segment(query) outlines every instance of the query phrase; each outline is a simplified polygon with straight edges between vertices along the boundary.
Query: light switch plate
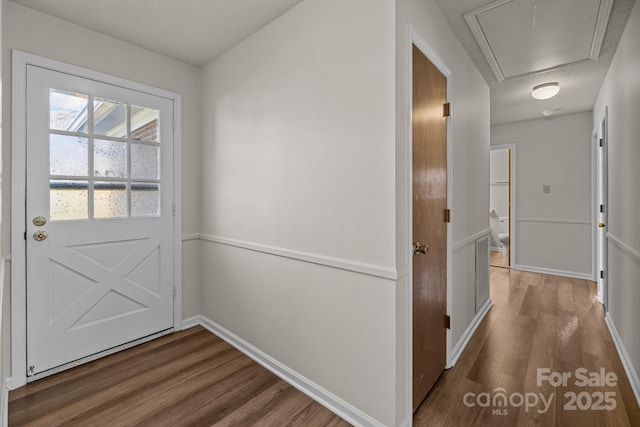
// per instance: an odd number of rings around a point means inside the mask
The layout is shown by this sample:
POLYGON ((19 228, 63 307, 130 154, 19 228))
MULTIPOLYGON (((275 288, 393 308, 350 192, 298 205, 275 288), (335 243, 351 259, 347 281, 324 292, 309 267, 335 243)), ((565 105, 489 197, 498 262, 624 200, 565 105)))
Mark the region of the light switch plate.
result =
POLYGON ((550 184, 543 184, 543 193, 550 193, 551 189, 551 188, 550 184))

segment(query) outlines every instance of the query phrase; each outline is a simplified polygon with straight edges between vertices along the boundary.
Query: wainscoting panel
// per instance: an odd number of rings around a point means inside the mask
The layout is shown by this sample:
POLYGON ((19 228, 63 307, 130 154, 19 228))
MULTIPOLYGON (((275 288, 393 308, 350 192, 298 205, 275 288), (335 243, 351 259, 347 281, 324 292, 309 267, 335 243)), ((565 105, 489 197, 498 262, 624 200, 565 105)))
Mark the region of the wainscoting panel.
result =
POLYGON ((539 272, 570 272, 572 277, 592 277, 592 271, 592 227, 590 222, 575 220, 518 218, 516 223, 517 239, 516 244, 517 264, 516 268, 539 272))
POLYGON ((476 255, 475 269, 476 273, 475 281, 476 285, 476 299, 475 301, 476 313, 480 310, 489 297, 489 236, 486 235, 480 238, 475 241, 476 255))
POLYGON ((620 237, 608 233, 608 253, 609 257, 608 270, 608 284, 609 288, 607 314, 606 319, 617 349, 637 400, 640 406, 640 381, 639 377, 640 369, 640 336, 638 332, 638 301, 640 301, 640 287, 637 280, 640 276, 640 251, 633 247, 630 242, 625 241, 620 237))
POLYGON ((325 390, 333 394, 381 424, 394 424, 396 371, 395 312, 395 281, 378 277, 368 272, 357 272, 283 255, 272 253, 261 247, 242 247, 238 245, 204 238, 201 242, 202 254, 203 287, 201 299, 202 315, 216 325, 216 329, 240 338, 255 349, 325 390))
POLYGON ((489 263, 488 252, 488 238, 490 230, 487 228, 464 239, 453 246, 453 265, 457 267, 452 270, 453 285, 452 290, 453 309, 451 313, 451 335, 452 350, 448 367, 453 366, 464 349, 471 337, 490 308, 488 267, 489 263), (485 268, 486 273, 479 273, 487 276, 480 283, 477 278, 479 268, 485 268), (478 246, 482 246, 483 255, 478 253, 478 246), (479 256, 483 259, 484 266, 480 266, 479 256))

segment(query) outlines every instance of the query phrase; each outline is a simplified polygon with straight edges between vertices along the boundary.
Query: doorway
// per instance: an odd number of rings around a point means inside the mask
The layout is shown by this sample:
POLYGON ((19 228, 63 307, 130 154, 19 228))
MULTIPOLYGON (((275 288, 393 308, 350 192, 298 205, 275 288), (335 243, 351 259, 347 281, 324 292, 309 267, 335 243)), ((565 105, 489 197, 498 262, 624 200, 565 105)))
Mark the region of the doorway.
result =
POLYGON ((490 206, 489 211, 490 239, 490 265, 496 267, 504 267, 508 268, 514 265, 515 239, 514 209, 515 201, 515 143, 490 146, 490 206))
POLYGON ((608 160, 607 156, 608 140, 607 126, 608 122, 608 108, 605 108, 605 113, 603 118, 599 120, 595 134, 596 170, 596 204, 595 208, 597 224, 596 231, 596 263, 597 297, 599 302, 603 305, 606 313, 608 305, 607 271, 608 265, 608 240, 607 236, 608 210, 608 160))
POLYGON ((12 265, 12 375, 16 386, 57 372, 173 330, 175 324, 177 287, 175 280, 180 250, 174 243, 181 230, 175 221, 177 209, 174 194, 176 182, 174 119, 177 95, 19 52, 14 52, 14 131, 12 218, 12 250, 15 255, 12 265))
POLYGON ((447 120, 448 115, 447 92, 447 79, 417 46, 412 45, 412 212, 413 262, 412 321, 413 411, 418 408, 446 366, 447 348, 447 216, 447 120))

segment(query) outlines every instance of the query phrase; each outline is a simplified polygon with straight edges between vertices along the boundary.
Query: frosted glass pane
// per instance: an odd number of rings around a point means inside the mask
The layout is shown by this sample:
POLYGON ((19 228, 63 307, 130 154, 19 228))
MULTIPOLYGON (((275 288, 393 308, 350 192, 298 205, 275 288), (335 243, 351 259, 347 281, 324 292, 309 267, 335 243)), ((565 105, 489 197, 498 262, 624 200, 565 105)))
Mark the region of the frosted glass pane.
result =
POLYGON ((131 144, 131 177, 139 179, 159 179, 159 147, 139 144, 131 144))
POLYGON ((127 175, 127 144, 122 142, 99 140, 94 140, 94 175, 97 177, 112 177, 125 178, 127 175))
POLYGON ((131 216, 158 216, 160 213, 160 185, 153 183, 133 183, 131 191, 131 216))
POLYGON ((127 206, 126 183, 122 182, 106 182, 96 181, 94 184, 94 218, 110 218, 127 216, 127 206))
POLYGON ((49 211, 50 220, 63 220, 84 219, 88 219, 88 181, 50 180, 50 213, 49 211))
POLYGON ((150 142, 160 142, 159 135, 159 122, 160 112, 157 110, 135 106, 131 106, 131 133, 132 139, 150 142))
POLYGON ((88 138, 50 134, 50 174, 61 176, 88 176, 88 138))
POLYGON ((94 135, 107 136, 117 138, 125 138, 127 135, 127 111, 126 104, 120 102, 107 100, 99 98, 94 98, 94 135))
POLYGON ((49 101, 50 115, 50 129, 85 133, 87 132, 87 115, 88 95, 54 89, 50 89, 50 97, 49 101))

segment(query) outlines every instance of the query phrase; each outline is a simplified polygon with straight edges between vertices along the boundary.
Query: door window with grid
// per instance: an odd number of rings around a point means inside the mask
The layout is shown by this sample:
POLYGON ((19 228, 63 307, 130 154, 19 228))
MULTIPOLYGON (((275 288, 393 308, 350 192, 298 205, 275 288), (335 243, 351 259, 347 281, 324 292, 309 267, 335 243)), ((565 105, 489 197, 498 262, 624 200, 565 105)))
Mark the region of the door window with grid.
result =
POLYGON ((96 219, 126 217, 160 216, 161 146, 159 127, 160 114, 158 110, 111 99, 106 99, 86 94, 51 88, 49 93, 50 211, 50 220, 96 219))

